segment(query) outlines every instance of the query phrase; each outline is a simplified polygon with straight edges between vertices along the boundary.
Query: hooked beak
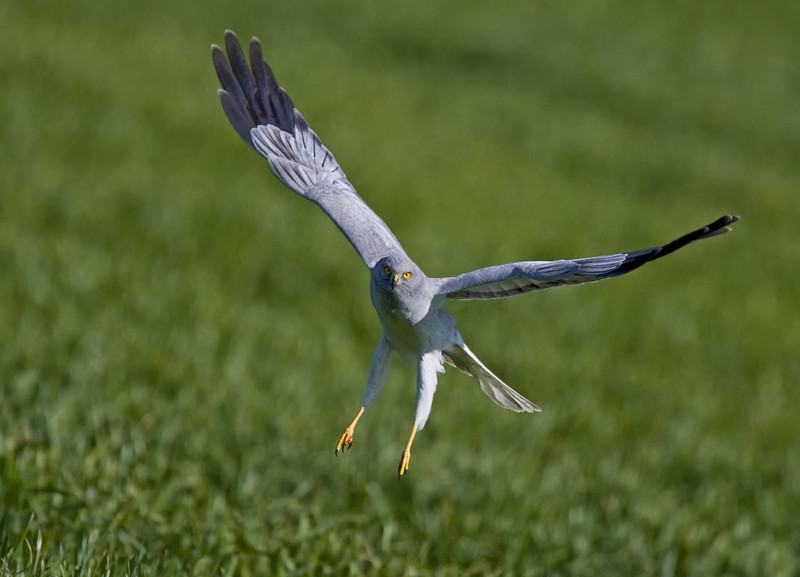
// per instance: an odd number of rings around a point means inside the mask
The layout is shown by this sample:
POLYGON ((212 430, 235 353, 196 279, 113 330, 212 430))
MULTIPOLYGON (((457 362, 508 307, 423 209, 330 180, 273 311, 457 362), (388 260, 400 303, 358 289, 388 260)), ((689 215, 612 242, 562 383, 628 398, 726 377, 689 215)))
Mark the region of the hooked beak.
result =
POLYGON ((392 285, 392 289, 394 289, 397 284, 399 284, 400 277, 399 273, 395 273, 393 276, 392 285))

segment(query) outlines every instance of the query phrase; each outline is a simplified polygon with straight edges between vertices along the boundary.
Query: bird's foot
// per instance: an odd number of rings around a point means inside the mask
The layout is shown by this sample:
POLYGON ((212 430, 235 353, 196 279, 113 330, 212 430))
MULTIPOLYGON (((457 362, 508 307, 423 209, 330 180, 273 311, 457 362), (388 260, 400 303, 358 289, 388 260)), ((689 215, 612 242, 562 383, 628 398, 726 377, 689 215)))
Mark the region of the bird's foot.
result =
POLYGON ((345 450, 350 448, 353 442, 355 426, 366 409, 363 405, 354 419, 344 432, 340 438, 335 450, 335 454, 337 455, 345 450))
POLYGON ((335 454, 338 455, 338 453, 350 448, 353 442, 354 430, 354 426, 347 426, 347 428, 340 438, 335 450, 335 454))
POLYGON ((407 472, 409 468, 410 458, 410 451, 407 447, 403 452, 399 465, 398 470, 398 478, 403 476, 407 472))
POLYGON ((418 426, 414 425, 411 432, 409 439, 401 457, 398 469, 398 478, 403 476, 407 472, 409 468, 411 448, 414 439, 417 432, 418 426))

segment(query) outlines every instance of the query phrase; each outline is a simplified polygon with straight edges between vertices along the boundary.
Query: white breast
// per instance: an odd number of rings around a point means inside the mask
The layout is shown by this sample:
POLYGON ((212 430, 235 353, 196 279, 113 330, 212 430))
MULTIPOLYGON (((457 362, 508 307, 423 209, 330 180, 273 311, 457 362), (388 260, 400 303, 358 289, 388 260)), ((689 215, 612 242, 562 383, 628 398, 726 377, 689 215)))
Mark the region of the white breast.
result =
POLYGON ((404 362, 411 364, 416 364, 422 354, 435 350, 440 351, 461 340, 455 325, 453 317, 441 308, 433 309, 419 322, 415 324, 387 315, 379 314, 383 330, 387 339, 404 362))

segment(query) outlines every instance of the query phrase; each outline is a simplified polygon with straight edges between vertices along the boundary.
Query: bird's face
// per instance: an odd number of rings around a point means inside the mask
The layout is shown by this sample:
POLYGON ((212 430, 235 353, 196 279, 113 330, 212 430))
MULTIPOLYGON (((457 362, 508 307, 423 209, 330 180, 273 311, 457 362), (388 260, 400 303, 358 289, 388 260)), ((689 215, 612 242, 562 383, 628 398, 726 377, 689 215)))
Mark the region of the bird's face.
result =
POLYGON ((390 317, 413 323, 419 322, 428 312, 433 292, 429 280, 414 262, 404 256, 396 256, 384 257, 372 268, 371 297, 377 311, 382 318, 390 317))
POLYGON ((404 294, 410 294, 422 279, 423 276, 421 271, 409 258, 388 257, 384 257, 372 268, 372 279, 376 287, 384 291, 394 293, 395 297, 402 299, 404 294))

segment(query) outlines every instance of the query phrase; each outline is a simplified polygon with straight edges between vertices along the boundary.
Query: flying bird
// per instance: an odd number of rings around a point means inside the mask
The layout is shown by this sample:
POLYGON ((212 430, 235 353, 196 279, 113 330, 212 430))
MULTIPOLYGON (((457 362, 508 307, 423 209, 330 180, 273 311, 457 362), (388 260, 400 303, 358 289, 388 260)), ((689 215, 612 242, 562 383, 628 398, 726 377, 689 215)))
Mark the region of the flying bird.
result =
POLYGON ((725 215, 711 223, 662 246, 604 256, 550 261, 525 261, 488 267, 448 278, 428 277, 408 256, 385 222, 361 199, 326 146, 304 120, 287 93, 278 84, 269 66, 263 61, 260 41, 254 37, 250 43, 249 66, 235 33, 225 31, 226 56, 218 46, 212 44, 212 59, 222 88, 218 92, 225 114, 241 138, 265 158, 275 176, 295 193, 317 204, 343 233, 364 262, 370 273, 370 295, 383 331, 373 355, 361 407, 336 444, 336 454, 352 446, 355 427, 386 381, 392 352, 417 369, 416 403, 413 425, 398 467, 400 477, 408 471, 413 440, 429 418, 438 375, 447 363, 472 377, 494 403, 513 412, 539 412, 541 408, 507 385, 479 360, 465 343, 451 315, 443 309, 447 299, 472 300, 498 299, 565 285, 576 285, 622 275, 698 240, 710 238, 730 231, 739 216, 725 215))

